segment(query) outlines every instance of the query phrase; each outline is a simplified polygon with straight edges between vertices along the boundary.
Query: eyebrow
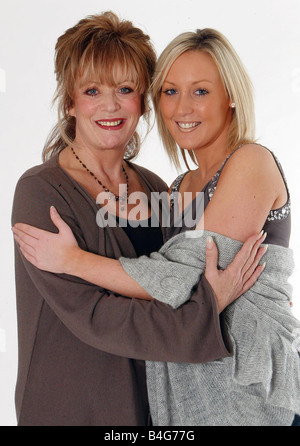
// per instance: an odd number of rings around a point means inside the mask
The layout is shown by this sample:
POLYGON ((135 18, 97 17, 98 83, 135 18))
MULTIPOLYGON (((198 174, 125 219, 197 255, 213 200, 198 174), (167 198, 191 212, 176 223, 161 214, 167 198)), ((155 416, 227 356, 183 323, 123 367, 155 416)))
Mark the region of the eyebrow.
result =
MULTIPOLYGON (((192 83, 192 85, 193 85, 203 82, 211 83, 212 84, 213 82, 208 80, 202 79, 203 80, 198 80, 192 83)), ((164 83, 167 83, 171 85, 175 85, 177 84, 170 81, 165 80, 164 83)))
MULTIPOLYGON (((127 82, 130 83, 134 83, 134 80, 130 79, 125 79, 120 81, 119 80, 118 84, 127 83, 127 82)), ((102 85, 103 83, 104 82, 96 81, 90 80, 92 81, 88 81, 85 83, 89 84, 89 83, 93 84, 102 85)))

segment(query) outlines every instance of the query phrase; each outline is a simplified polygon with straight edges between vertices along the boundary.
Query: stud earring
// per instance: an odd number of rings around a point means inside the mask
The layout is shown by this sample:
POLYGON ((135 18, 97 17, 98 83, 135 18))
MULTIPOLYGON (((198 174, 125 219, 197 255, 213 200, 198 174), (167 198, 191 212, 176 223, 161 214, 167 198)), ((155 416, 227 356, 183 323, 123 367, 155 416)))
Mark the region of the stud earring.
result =
POLYGON ((235 102, 231 103, 231 108, 235 108, 236 106, 235 102))

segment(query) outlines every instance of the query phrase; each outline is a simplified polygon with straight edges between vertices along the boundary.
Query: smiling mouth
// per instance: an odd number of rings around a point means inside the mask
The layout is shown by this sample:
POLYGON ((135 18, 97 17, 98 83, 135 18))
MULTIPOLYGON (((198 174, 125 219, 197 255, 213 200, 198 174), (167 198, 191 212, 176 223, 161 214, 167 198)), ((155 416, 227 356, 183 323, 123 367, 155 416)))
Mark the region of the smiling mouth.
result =
POLYGON ((112 120, 103 120, 95 121, 97 125, 103 129, 110 130, 117 130, 121 128, 122 128, 125 123, 126 120, 124 119, 118 119, 112 120))
POLYGON ((186 130, 190 130, 195 128, 199 126, 202 123, 200 122, 176 122, 180 129, 186 130))

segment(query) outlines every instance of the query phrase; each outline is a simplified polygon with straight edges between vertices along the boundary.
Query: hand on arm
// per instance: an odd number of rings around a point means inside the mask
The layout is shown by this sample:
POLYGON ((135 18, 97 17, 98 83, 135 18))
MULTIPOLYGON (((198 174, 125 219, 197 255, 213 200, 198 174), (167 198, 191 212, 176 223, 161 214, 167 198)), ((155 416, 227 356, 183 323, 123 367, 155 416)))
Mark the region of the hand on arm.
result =
POLYGON ((57 234, 50 232, 22 223, 17 223, 13 228, 14 236, 16 241, 19 245, 22 253, 26 259, 39 269, 58 274, 67 274, 79 277, 84 280, 114 292, 130 297, 152 300, 152 298, 139 284, 126 273, 118 260, 108 258, 85 251, 79 248, 78 244, 70 228, 63 220, 58 213, 56 209, 52 206, 50 209, 50 216, 52 221, 59 231, 57 234))
POLYGON ((212 239, 207 241, 206 254, 206 265, 205 276, 213 290, 216 297, 219 313, 220 313, 231 303, 252 287, 264 269, 265 264, 259 265, 260 261, 268 247, 259 247, 264 240, 267 234, 260 233, 249 237, 230 265, 224 270, 217 269, 218 261, 218 252, 217 247, 212 239))
POLYGON ((264 265, 258 265, 268 246, 259 247, 267 235, 258 235, 265 222, 269 212, 272 208, 284 186, 277 166, 271 154, 265 149, 259 146, 252 145, 243 147, 234 154, 224 168, 213 196, 204 213, 204 217, 199 224, 198 228, 209 230, 243 242, 244 244, 232 263, 223 271, 214 268, 218 254, 215 244, 211 243, 208 250, 207 265, 205 275, 215 293, 221 309, 225 307, 252 287, 264 268, 264 265))
POLYGON ((80 249, 72 231, 68 225, 64 222, 58 214, 55 208, 51 205, 50 212, 51 219, 60 232, 54 233, 34 227, 30 225, 22 223, 16 223, 12 229, 14 234, 15 239, 19 245, 22 253, 26 259, 39 269, 57 274, 68 273, 68 266, 75 263, 81 249, 80 249))
MULTIPOLYGON (((152 298, 139 284, 126 273, 118 260, 106 258, 80 249, 70 227, 65 223, 53 206, 50 211, 51 219, 60 232, 56 234, 26 224, 18 223, 13 228, 15 238, 20 247, 22 253, 26 259, 39 269, 58 274, 63 273, 72 275, 111 291, 125 296, 151 300, 152 298)), ((213 241, 207 245, 206 258, 206 269, 205 276, 213 289, 216 297, 219 313, 234 300, 252 286, 263 269, 263 266, 257 266, 261 258, 265 252, 265 248, 260 248, 260 244, 264 241, 265 235, 254 235, 249 238, 232 263, 226 270, 222 271, 217 268, 218 262, 218 253, 217 248, 213 241)))

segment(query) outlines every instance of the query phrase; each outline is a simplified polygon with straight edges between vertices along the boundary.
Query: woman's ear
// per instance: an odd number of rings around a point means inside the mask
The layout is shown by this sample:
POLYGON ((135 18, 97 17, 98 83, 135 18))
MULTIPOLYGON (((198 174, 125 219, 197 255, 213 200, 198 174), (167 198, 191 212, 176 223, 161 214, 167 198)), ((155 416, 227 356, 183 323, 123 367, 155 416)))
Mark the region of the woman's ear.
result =
POLYGON ((75 108, 76 107, 72 106, 68 108, 68 115, 76 118, 76 113, 75 108))

